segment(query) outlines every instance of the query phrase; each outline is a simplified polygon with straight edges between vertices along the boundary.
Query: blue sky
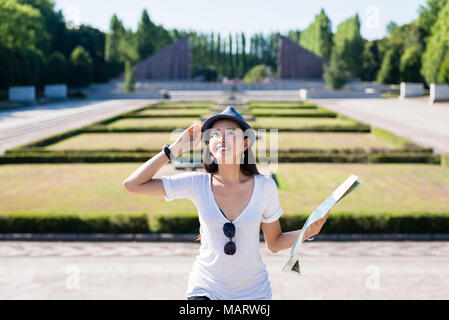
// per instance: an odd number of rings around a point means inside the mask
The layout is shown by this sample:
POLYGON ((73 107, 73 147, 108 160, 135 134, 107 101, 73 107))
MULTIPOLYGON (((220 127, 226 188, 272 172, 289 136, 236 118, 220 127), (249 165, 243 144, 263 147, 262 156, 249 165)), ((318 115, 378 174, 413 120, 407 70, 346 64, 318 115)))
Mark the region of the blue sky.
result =
POLYGON ((115 12, 127 28, 136 29, 143 9, 146 8, 151 18, 156 24, 160 24, 169 29, 175 28, 187 30, 227 33, 244 32, 249 35, 258 32, 267 33, 273 31, 285 32, 291 29, 304 29, 314 20, 314 16, 323 8, 331 20, 334 32, 339 23, 356 13, 360 16, 362 23, 362 35, 369 40, 380 38, 386 35, 385 28, 389 21, 394 21, 400 25, 411 21, 417 17, 419 5, 425 4, 426 0, 323 0, 305 1, 283 0, 230 0, 224 1, 208 0, 80 0, 55 0, 57 10, 62 9, 67 20, 71 20, 76 24, 89 24, 103 31, 108 32, 110 18, 115 12))

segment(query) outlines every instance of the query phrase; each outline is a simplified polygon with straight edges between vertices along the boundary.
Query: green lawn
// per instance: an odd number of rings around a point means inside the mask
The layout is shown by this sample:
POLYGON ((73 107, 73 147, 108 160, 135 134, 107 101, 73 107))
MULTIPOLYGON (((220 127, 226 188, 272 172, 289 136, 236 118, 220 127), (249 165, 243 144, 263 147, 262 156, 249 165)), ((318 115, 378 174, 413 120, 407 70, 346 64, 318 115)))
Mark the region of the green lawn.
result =
POLYGON ((178 137, 180 133, 173 133, 173 135, 169 132, 143 133, 131 132, 129 133, 88 133, 77 135, 46 147, 45 149, 52 150, 91 150, 114 149, 118 149, 122 150, 139 148, 152 149, 159 149, 167 143, 172 143, 178 137))
MULTIPOLYGON (((44 149, 51 150, 87 150, 118 149, 123 150, 140 148, 151 149, 160 149, 165 143, 171 143, 177 139, 180 133, 161 132, 147 133, 129 132, 131 133, 86 133, 77 135, 48 146, 44 149)), ((333 133, 293 132, 279 132, 277 135, 277 142, 278 148, 282 150, 293 149, 344 149, 363 148, 368 152, 372 148, 396 149, 400 146, 382 140, 370 133, 333 133)), ((271 138, 275 137, 275 133, 271 134, 269 132, 260 132, 260 139, 256 144, 257 148, 269 149, 271 144, 271 138)))
POLYGON ((186 108, 184 107, 190 108, 205 107, 209 107, 217 104, 215 102, 207 101, 188 102, 184 102, 180 101, 182 102, 164 102, 153 105, 152 107, 157 108, 186 108))
POLYGON ((253 101, 248 103, 249 106, 253 108, 283 108, 297 108, 311 106, 316 106, 316 104, 309 102, 288 102, 268 101, 253 101))
MULTIPOLYGON (((281 118, 273 117, 256 117, 255 121, 247 121, 253 128, 276 129, 285 129, 312 130, 317 127, 330 126, 352 127, 357 123, 356 121, 337 118, 312 118, 290 117, 281 118)), ((166 127, 187 128, 196 121, 199 121, 199 118, 193 117, 188 118, 185 117, 181 118, 159 118, 155 119, 135 118, 121 119, 108 124, 107 127, 116 128, 132 128, 153 127, 162 129, 166 127)))
POLYGON ((157 116, 166 115, 178 115, 176 116, 184 115, 188 115, 197 114, 198 116, 203 115, 211 113, 210 112, 209 108, 205 107, 199 108, 195 107, 195 108, 191 107, 193 108, 171 108, 164 109, 160 108, 156 109, 147 109, 136 114, 141 115, 159 115, 157 116))
MULTIPOLYGON (((401 214, 410 213, 449 213, 449 170, 441 166, 421 164, 297 164, 287 163, 278 165, 276 172, 279 182, 280 203, 286 214, 309 213, 352 173, 358 176, 363 183, 355 192, 334 207, 334 212, 350 212, 357 216, 366 213, 380 214, 385 213, 401 214)), ((106 164, 62 164, 6 165, 0 166, 0 214, 17 212, 30 213, 40 212, 69 213, 109 213, 113 214, 126 213, 145 213, 150 216, 160 214, 196 213, 196 209, 189 200, 183 199, 167 202, 162 198, 130 193, 122 185, 123 180, 141 165, 134 163, 106 164)))
MULTIPOLYGON (((322 108, 310 109, 287 108, 283 107, 275 108, 255 108, 253 107, 250 112, 246 112, 255 116, 260 115, 264 115, 269 114, 281 116, 280 115, 311 114, 316 114, 327 113, 331 112, 327 110, 322 108)), ((246 111, 242 111, 243 114, 246 111)))
POLYGON ((295 129, 312 129, 316 127, 331 125, 330 126, 338 125, 344 127, 348 127, 352 126, 357 123, 356 121, 344 119, 336 118, 316 118, 288 117, 284 118, 268 117, 256 117, 255 121, 247 121, 253 127, 271 129, 284 129, 288 128, 295 129))
POLYGON ((343 132, 339 133, 333 132, 320 132, 316 133, 312 132, 283 132, 271 134, 268 132, 259 134, 261 138, 258 142, 258 146, 262 147, 264 143, 269 150, 271 143, 279 145, 279 149, 347 149, 362 148, 368 152, 373 148, 398 149, 401 147, 394 144, 383 140, 370 133, 347 133, 343 132))
POLYGON ((149 118, 148 119, 144 118, 139 119, 137 118, 133 118, 123 119, 107 124, 107 127, 116 128, 132 128, 151 127, 163 129, 167 127, 171 127, 182 128, 186 129, 195 122, 199 122, 199 117, 183 117, 181 118, 157 118, 153 119, 149 118))

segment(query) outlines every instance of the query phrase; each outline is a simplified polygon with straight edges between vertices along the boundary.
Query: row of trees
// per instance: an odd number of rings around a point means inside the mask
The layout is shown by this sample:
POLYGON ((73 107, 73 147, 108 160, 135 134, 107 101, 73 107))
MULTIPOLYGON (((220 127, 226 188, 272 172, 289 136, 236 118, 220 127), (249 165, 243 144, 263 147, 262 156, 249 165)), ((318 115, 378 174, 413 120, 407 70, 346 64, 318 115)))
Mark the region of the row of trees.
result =
POLYGON ((12 85, 34 85, 40 88, 45 84, 65 82, 73 86, 92 81, 103 82, 108 80, 107 68, 104 57, 105 34, 97 29, 85 25, 75 29, 68 29, 61 11, 55 11, 53 1, 47 0, 1 0, 0 7, 0 89, 5 89, 12 85))
POLYGON ((335 34, 332 35, 330 21, 323 10, 315 17, 315 21, 298 36, 292 33, 291 38, 296 39, 301 45, 324 58, 330 57, 330 66, 325 67, 324 78, 332 88, 340 88, 352 75, 366 81, 375 81, 386 84, 396 84, 402 81, 408 82, 449 83, 449 40, 447 36, 449 31, 449 0, 428 0, 425 5, 420 6, 418 10, 418 18, 410 23, 399 26, 392 22, 387 26, 388 37, 369 41, 362 38, 360 32, 360 21, 358 15, 350 18, 339 25, 335 34))
MULTIPOLYGON (((55 11, 53 0, 1 0, 0 5, 0 90, 13 85, 35 85, 39 88, 48 83, 66 83, 70 86, 84 86, 94 82, 105 82, 124 71, 126 65, 128 69, 126 74, 133 74, 130 66, 188 34, 192 53, 192 76, 214 81, 218 77, 243 78, 253 67, 263 65, 275 70, 278 47, 278 39, 275 33, 264 34, 258 33, 249 37, 244 33, 224 35, 217 33, 201 33, 176 29, 168 30, 152 21, 147 11, 143 10, 135 32, 126 28, 116 14, 111 18, 109 31, 105 33, 90 26, 68 27, 61 11, 55 11)), ((330 19, 322 9, 315 19, 305 30, 292 30, 287 33, 288 38, 331 62, 325 69, 325 80, 334 87, 342 86, 351 75, 366 81, 377 81, 381 83, 398 83, 402 81, 421 81, 443 83, 449 83, 449 0, 428 0, 419 10, 418 18, 410 23, 401 26, 391 23, 387 27, 388 35, 382 39, 367 41, 360 34, 361 23, 357 14, 338 25, 334 35, 330 19)))

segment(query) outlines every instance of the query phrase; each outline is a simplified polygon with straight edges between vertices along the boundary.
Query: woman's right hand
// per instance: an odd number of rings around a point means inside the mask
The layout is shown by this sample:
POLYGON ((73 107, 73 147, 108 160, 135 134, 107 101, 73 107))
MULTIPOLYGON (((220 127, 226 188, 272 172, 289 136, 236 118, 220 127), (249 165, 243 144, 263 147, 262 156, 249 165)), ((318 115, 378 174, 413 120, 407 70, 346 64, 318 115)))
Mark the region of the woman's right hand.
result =
POLYGON ((174 155, 179 156, 184 152, 189 151, 196 147, 202 138, 202 134, 201 130, 202 128, 202 124, 192 124, 192 125, 182 132, 182 133, 175 142, 170 145, 170 150, 174 155))

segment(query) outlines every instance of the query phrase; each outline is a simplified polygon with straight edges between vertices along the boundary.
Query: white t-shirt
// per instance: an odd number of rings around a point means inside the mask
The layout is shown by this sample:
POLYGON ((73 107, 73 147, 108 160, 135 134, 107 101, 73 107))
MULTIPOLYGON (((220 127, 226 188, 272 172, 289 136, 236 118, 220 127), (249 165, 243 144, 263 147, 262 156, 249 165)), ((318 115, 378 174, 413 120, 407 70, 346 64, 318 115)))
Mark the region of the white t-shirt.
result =
POLYGON ((223 225, 229 221, 220 210, 215 200, 211 187, 211 174, 206 172, 186 172, 171 176, 161 176, 167 196, 163 198, 167 201, 180 198, 190 199, 197 207, 200 225, 201 245, 189 277, 187 293, 187 297, 198 295, 207 295, 211 300, 272 299, 271 287, 265 263, 262 261, 259 249, 260 237, 260 226, 261 222, 267 223, 276 221, 283 213, 279 203, 279 198, 276 183, 272 178, 260 174, 254 175, 255 183, 251 199, 247 206, 233 222, 236 229, 235 235, 232 240, 236 246, 236 252, 232 255, 225 254, 224 247, 229 240, 223 232, 223 225))

